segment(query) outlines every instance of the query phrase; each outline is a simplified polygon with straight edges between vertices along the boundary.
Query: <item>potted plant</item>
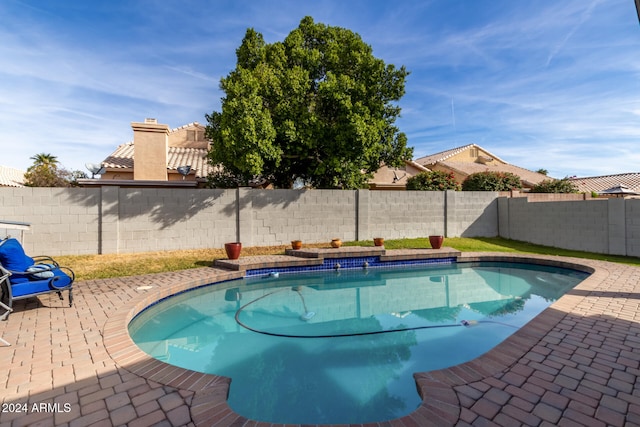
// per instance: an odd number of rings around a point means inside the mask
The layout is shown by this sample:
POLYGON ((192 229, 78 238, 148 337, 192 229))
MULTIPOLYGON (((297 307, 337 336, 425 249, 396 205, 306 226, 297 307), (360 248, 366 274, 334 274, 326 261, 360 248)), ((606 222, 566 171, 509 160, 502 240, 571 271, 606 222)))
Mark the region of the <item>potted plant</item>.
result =
POLYGON ((384 238, 380 237, 377 237, 373 239, 375 247, 376 246, 384 246, 384 238))
POLYGON ((444 240, 444 236, 440 235, 431 235, 430 234, 429 239, 430 244, 433 249, 440 249, 442 246, 444 240))
POLYGON ((301 249, 302 245, 302 241, 300 240, 293 240, 292 239, 291 244, 293 250, 297 250, 301 249))
POLYGON ((242 248, 242 244, 239 242, 232 242, 230 243, 225 243, 225 249, 228 259, 233 260, 238 259, 242 248))
POLYGON ((342 246, 342 242, 340 238, 333 238, 331 242, 331 247, 335 248, 339 248, 342 246))

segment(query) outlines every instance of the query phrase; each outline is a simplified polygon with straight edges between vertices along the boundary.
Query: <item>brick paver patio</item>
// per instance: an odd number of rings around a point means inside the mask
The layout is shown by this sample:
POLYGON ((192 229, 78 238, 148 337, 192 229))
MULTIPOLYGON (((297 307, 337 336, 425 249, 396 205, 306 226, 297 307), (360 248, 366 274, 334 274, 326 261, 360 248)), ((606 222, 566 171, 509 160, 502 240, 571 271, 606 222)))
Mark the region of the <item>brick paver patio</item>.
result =
MULTIPOLYGON (((73 308, 51 295, 17 303, 8 321, 0 323, 0 336, 11 343, 10 347, 0 347, 0 363, 6 375, 0 377, 1 397, 0 427, 36 426, 172 426, 271 426, 243 418, 230 410, 225 401, 229 382, 226 378, 190 372, 149 358, 132 344, 126 331, 126 324, 136 312, 160 297, 201 284, 238 277, 241 273, 215 268, 201 268, 182 272, 116 279, 80 282, 75 285, 73 308)), ((638 382, 640 371, 640 268, 598 261, 554 258, 594 268, 594 272, 589 278, 500 345, 480 358, 456 367, 415 375, 424 404, 415 412, 398 420, 369 424, 396 427, 464 425, 530 426, 640 426, 640 392, 638 382)), ((503 259, 505 254, 463 254, 463 259, 491 258, 503 259)))

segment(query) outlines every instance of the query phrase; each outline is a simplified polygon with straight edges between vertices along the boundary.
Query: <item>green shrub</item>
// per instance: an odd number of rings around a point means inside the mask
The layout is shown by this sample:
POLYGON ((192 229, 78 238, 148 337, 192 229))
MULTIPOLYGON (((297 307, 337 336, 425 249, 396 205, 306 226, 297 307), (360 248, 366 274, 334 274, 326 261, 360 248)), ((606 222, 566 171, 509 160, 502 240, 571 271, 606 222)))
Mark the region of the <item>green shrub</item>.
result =
POLYGON ((449 173, 441 171, 430 171, 428 172, 422 172, 412 177, 408 178, 406 188, 408 190, 437 191, 454 190, 459 191, 461 188, 460 184, 456 181, 453 173, 449 173))
POLYGON ((531 190, 532 193, 578 193, 578 188, 574 183, 570 181, 568 177, 561 179, 553 180, 551 179, 542 181, 542 182, 534 186, 531 190))
POLYGON ((480 172, 469 175, 462 184, 462 191, 507 191, 515 189, 522 189, 522 184, 520 178, 515 174, 507 172, 486 171, 484 172, 480 172))

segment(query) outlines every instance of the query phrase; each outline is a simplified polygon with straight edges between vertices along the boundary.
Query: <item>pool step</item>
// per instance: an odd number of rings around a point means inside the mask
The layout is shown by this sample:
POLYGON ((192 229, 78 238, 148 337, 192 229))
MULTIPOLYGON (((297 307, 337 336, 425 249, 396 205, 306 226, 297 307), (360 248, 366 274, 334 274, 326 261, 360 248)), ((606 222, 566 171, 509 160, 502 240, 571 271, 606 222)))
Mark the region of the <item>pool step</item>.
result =
POLYGON ((241 271, 276 268, 315 266, 323 265, 324 259, 372 257, 380 257, 381 262, 405 261, 447 258, 456 258, 460 256, 461 252, 449 247, 443 247, 437 250, 424 248, 387 250, 379 247, 357 247, 328 248, 308 248, 297 250, 287 249, 284 255, 246 256, 235 260, 221 259, 215 261, 214 266, 236 271, 241 271))

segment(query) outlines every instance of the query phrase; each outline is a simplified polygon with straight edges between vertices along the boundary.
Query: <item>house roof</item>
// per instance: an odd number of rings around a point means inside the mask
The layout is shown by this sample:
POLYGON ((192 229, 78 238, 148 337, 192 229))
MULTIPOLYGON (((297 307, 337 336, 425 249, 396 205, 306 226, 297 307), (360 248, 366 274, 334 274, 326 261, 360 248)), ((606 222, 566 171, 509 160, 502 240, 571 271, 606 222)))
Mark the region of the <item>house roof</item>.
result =
POLYGON ((4 166, 0 166, 0 186, 7 187, 24 187, 24 177, 25 171, 17 169, 4 166))
MULTIPOLYGON (((455 155, 472 148, 478 148, 488 153, 488 151, 481 147, 476 144, 469 144, 464 146, 454 148, 437 153, 422 157, 415 160, 416 163, 427 166, 427 165, 434 164, 438 162, 442 162, 454 156, 455 155)), ((496 156, 491 153, 491 156, 495 159, 503 163, 508 163, 496 156)))
MULTIPOLYGON (((202 137, 205 127, 197 122, 193 122, 170 130, 168 136, 168 146, 167 169, 171 171, 177 171, 177 167, 189 165, 195 174, 196 179, 204 179, 213 169, 208 163, 206 158, 208 151, 209 142, 205 139, 196 138, 196 141, 185 136, 185 132, 195 129, 200 131, 202 137)), ((134 142, 128 142, 117 147, 115 151, 100 163, 108 170, 121 170, 125 169, 132 170, 134 167, 134 142)))
POLYGON ((633 173, 626 173, 610 175, 587 177, 581 177, 572 178, 569 180, 575 184, 580 192, 600 192, 619 185, 627 186, 631 191, 640 192, 640 172, 635 172, 633 173))
POLYGON ((475 173, 489 171, 504 172, 508 172, 518 176, 524 185, 531 187, 542 182, 543 181, 553 179, 547 176, 530 170, 506 163, 487 164, 464 162, 445 162, 438 162, 448 168, 467 175, 475 173))
POLYGON ((476 144, 471 144, 458 147, 416 159, 415 162, 428 167, 433 168, 437 165, 459 173, 463 175, 469 175, 474 173, 487 171, 508 172, 519 176, 525 186, 531 187, 545 180, 554 179, 543 174, 510 164, 497 156, 476 144), (489 155, 493 161, 480 163, 474 162, 464 162, 451 160, 454 156, 472 148, 476 148, 489 155))
POLYGON ((407 179, 421 172, 429 171, 430 170, 412 160, 405 160, 404 167, 396 168, 387 166, 383 164, 373 175, 373 176, 368 182, 371 188, 380 189, 405 189, 407 179))
MULTIPOLYGON (((168 150, 167 169, 176 171, 179 166, 191 165, 191 170, 195 172, 196 178, 206 178, 208 174, 212 171, 212 167, 207 163, 207 149, 201 148, 175 147, 169 146, 168 150)), ((108 169, 132 169, 134 160, 134 142, 129 142, 120 146, 102 162, 102 166, 108 169)))

